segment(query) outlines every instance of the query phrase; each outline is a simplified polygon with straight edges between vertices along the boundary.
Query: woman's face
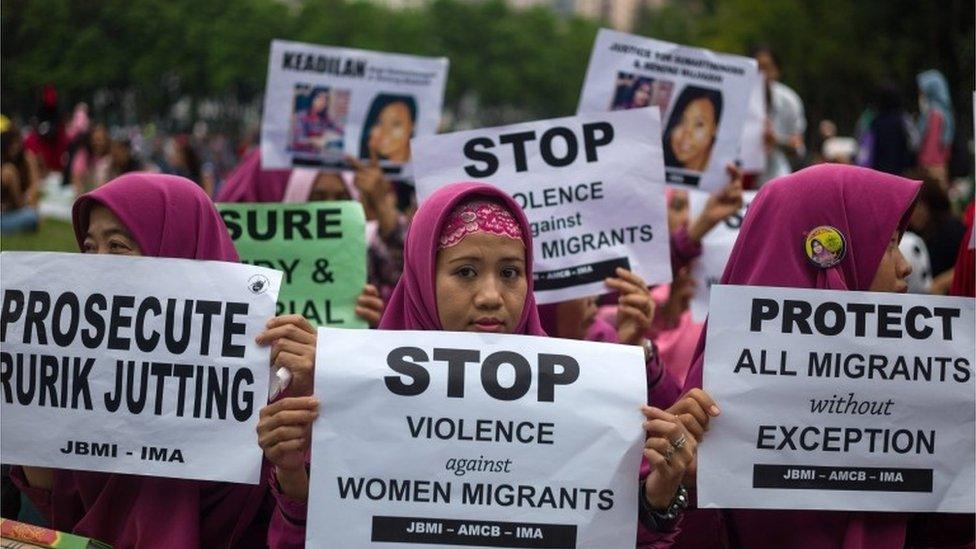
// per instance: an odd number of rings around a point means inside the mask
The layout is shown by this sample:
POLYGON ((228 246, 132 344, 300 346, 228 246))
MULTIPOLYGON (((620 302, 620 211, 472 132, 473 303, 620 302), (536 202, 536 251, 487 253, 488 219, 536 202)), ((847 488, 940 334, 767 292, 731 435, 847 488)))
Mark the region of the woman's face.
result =
POLYGON ((596 296, 560 302, 557 306, 556 311, 557 319, 555 336, 566 339, 584 340, 588 329, 593 324, 598 310, 596 296))
POLYGON ((652 91, 652 87, 650 82, 644 82, 638 86, 634 93, 632 102, 634 107, 645 107, 651 105, 652 91))
POLYGON ((314 182, 308 198, 308 202, 343 200, 348 200, 351 198, 339 174, 333 173, 319 173, 314 182))
POLYGON ((712 145, 716 136, 717 126, 715 108, 709 99, 701 98, 693 100, 689 103, 682 114, 680 122, 672 129, 670 137, 670 146, 677 160, 686 168, 698 171, 704 170, 707 165, 712 145))
POLYGON ((128 230, 114 214, 104 206, 97 204, 91 208, 89 215, 89 224, 83 244, 83 253, 140 256, 142 255, 141 249, 132 237, 128 230))
POLYGON ((682 227, 687 225, 689 217, 689 205, 687 192, 682 190, 674 190, 668 205, 668 223, 669 231, 673 232, 682 227))
POLYGON ((890 240, 868 291, 906 293, 908 288, 906 278, 912 273, 912 266, 905 258, 899 249, 900 235, 896 230, 890 240))
POLYGON ((528 289, 526 274, 525 249, 522 241, 486 233, 471 233, 455 245, 439 251, 437 256, 435 282, 438 315, 444 330, 455 331, 514 333, 522 314, 528 289))
POLYGON ((410 116, 410 110, 404 102, 396 102, 388 105, 382 109, 376 123, 371 129, 370 140, 370 148, 374 149, 379 155, 395 162, 407 162, 410 157, 409 141, 413 130, 413 122, 410 116))
POLYGON ((311 107, 311 111, 315 113, 319 113, 324 111, 327 107, 328 103, 328 98, 326 92, 318 92, 313 99, 311 107))
POLYGON ((817 240, 813 240, 811 244, 811 247, 814 253, 818 255, 822 253, 824 248, 823 247, 821 243, 817 240))

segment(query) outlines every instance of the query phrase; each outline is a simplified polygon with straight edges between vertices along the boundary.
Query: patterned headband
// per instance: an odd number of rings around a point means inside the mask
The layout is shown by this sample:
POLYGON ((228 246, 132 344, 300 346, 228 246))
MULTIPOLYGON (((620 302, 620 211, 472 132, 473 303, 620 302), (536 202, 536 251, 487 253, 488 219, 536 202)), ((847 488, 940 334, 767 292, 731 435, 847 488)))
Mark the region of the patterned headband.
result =
POLYGON ((522 231, 514 216, 503 206, 495 202, 478 199, 457 206, 449 215, 439 238, 439 249, 451 247, 457 244, 465 237, 470 234, 480 232, 506 237, 522 241, 522 231))

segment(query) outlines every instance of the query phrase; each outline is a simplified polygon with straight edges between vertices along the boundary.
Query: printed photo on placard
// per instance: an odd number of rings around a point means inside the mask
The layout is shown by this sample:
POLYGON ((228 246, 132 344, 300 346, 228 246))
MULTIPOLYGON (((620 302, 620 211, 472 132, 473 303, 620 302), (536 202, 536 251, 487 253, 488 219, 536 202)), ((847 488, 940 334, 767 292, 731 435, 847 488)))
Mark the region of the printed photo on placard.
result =
POLYGON ((344 144, 345 125, 349 99, 349 91, 312 86, 308 84, 296 84, 293 106, 291 140, 287 149, 297 156, 305 156, 312 159, 332 157, 336 159, 341 158, 344 144))
POLYGON ((660 109, 663 126, 662 139, 667 183, 687 188, 716 189, 727 183, 726 164, 737 160, 751 92, 759 78, 755 61, 749 58, 659 41, 602 28, 598 35, 591 55, 577 114, 655 106, 660 109))
POLYGON ((387 176, 399 179, 410 175, 410 138, 435 133, 439 124, 448 67, 448 59, 413 56, 275 40, 271 43, 261 137, 262 168, 267 169, 306 167, 329 171, 349 169, 348 157, 368 160, 375 157, 387 176))

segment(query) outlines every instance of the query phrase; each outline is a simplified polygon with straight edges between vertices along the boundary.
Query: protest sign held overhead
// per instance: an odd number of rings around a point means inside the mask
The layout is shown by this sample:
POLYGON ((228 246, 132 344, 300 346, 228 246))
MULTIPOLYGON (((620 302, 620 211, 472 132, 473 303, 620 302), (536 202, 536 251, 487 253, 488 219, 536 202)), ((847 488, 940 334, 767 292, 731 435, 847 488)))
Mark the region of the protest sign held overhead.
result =
POLYGON ((633 547, 636 531, 638 475, 643 439, 639 408, 646 398, 646 376, 643 354, 638 347, 525 336, 444 332, 376 331, 368 332, 319 329, 315 388, 327 409, 313 426, 307 545, 312 546, 360 547, 372 542, 497 547, 633 547))
POLYGON ((605 293, 604 279, 613 275, 617 266, 630 269, 650 284, 671 281, 670 256, 659 131, 660 122, 657 110, 649 108, 629 112, 599 113, 418 138, 413 141, 416 189, 421 202, 441 186, 460 181, 479 181, 496 186, 512 196, 525 212, 533 234, 535 271, 534 289, 539 303, 549 303, 605 293))
POLYGON ((923 295, 715 285, 712 290, 702 387, 722 406, 723 414, 714 420, 699 450, 698 499, 699 507, 973 513, 976 502, 976 460, 974 383, 974 299, 923 295))
POLYGON ((281 274, 270 269, 224 262, 99 255, 3 252, 0 376, 3 391, 2 458, 5 462, 25 465, 258 484, 262 457, 254 439, 259 409, 268 400, 269 348, 257 346, 254 339, 273 315, 281 274))
MULTIPOLYGON (((720 281, 750 204, 755 197, 758 191, 743 191, 743 206, 738 212, 720 222, 701 239, 702 255, 693 262, 691 274, 698 283, 695 289, 695 295, 690 304, 691 317, 698 322, 704 322, 708 313, 710 287, 720 281)), ((689 203, 689 219, 695 219, 704 209, 710 194, 700 191, 688 191, 689 203)))
POLYGON ((738 156, 750 95, 758 78, 756 63, 752 59, 669 43, 602 28, 597 36, 591 55, 577 112, 581 114, 653 106, 660 109, 664 123, 663 144, 667 183, 709 190, 720 188, 727 182, 726 164, 734 161, 738 156))
POLYGON ((376 156, 387 173, 393 176, 405 176, 404 168, 410 160, 410 137, 435 133, 439 122, 448 68, 447 58, 430 58, 275 40, 271 44, 261 137, 262 166, 266 169, 296 167, 314 167, 320 169, 343 169, 348 167, 343 159, 345 155, 366 159, 376 156))
POLYGON ((366 283, 366 260, 365 219, 362 206, 354 200, 304 203, 218 204, 218 208, 243 262, 282 271, 284 276, 276 311, 277 315, 300 314, 315 326, 365 328, 367 323, 355 315, 356 300, 366 283))

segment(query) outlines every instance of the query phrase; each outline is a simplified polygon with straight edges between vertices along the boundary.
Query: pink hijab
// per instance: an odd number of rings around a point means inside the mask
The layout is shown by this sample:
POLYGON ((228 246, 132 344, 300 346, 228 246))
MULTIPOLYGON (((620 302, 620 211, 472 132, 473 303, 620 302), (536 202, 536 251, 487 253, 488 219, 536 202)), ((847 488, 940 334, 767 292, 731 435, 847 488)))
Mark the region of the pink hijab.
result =
MULTIPOLYGON (((893 232, 905 226, 920 182, 859 167, 822 164, 774 180, 764 185, 750 207, 721 280, 725 284, 849 290, 868 290, 893 232), (845 235, 847 254, 838 265, 825 269, 810 264, 803 248, 805 232, 822 225, 832 226, 845 235)), ((698 510, 690 523, 725 522, 732 546, 808 549, 833 548, 851 549, 872 548, 902 548, 905 543, 909 515, 897 513, 732 510, 720 511, 698 510), (704 515, 719 515, 708 520, 704 515)), ((699 341, 694 362, 685 383, 684 392, 702 385, 704 333, 699 341)))
POLYGON ((216 260, 238 262, 238 256, 224 224, 209 197, 192 181, 178 176, 144 173, 128 173, 76 199, 72 214, 75 233, 79 248, 83 247, 91 209, 96 203, 105 206, 126 226, 145 256, 191 259, 216 260))
MULTIPOLYGON (((264 547, 273 503, 267 490, 267 464, 260 485, 249 485, 55 469, 52 491, 29 487, 20 466, 12 469, 11 478, 32 501, 53 528, 83 535, 121 547, 264 547)), ((117 216, 128 229, 146 256, 237 261, 237 255, 217 212, 203 191, 191 181, 176 176, 135 173, 124 175, 77 199, 73 210, 74 230, 80 246, 83 241, 91 206, 102 203, 117 216)))
POLYGON ((403 273, 389 300, 379 328, 389 330, 442 330, 437 308, 435 285, 435 269, 438 247, 438 238, 448 217, 456 206, 474 197, 485 198, 498 202, 505 206, 519 223, 526 251, 526 275, 528 279, 528 291, 524 308, 515 333, 526 335, 546 335, 540 324, 533 292, 531 231, 523 212, 514 200, 502 191, 492 186, 478 183, 456 183, 441 188, 427 199, 418 209, 409 228, 404 245, 404 268, 403 273))
POLYGON ((266 170, 262 168, 261 161, 260 148, 255 148, 244 156, 241 161, 218 191, 214 201, 221 202, 245 203, 250 202, 281 202, 292 171, 287 169, 266 170))

